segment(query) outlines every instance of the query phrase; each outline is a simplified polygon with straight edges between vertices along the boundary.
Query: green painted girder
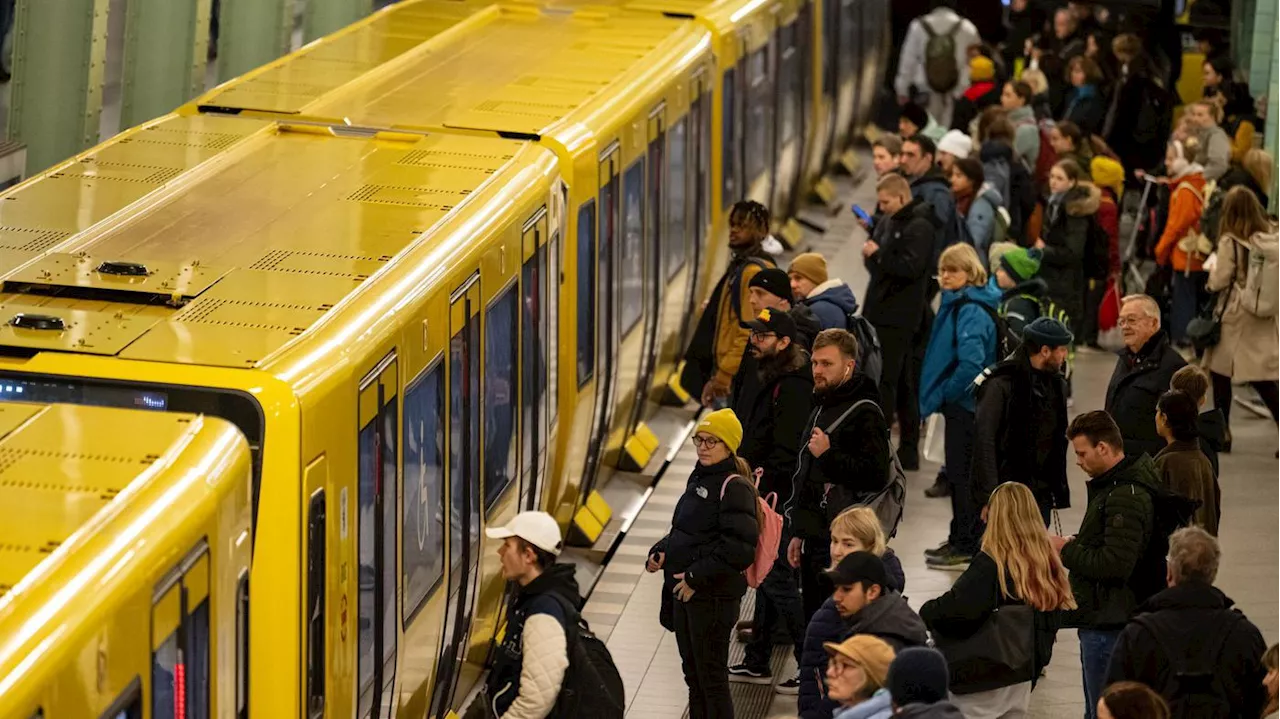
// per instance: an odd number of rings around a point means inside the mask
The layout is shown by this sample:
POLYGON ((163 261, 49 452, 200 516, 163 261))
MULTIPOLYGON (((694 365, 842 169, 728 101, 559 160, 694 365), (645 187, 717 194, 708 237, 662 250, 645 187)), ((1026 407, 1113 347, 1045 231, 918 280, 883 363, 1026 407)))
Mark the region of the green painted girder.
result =
POLYGON ((336 31, 367 16, 372 10, 372 0, 308 0, 304 11, 303 28, 305 40, 309 42, 336 31))
POLYGON ((212 0, 128 0, 126 14, 121 119, 122 128, 137 125, 167 113, 199 94, 204 89, 209 37, 209 14, 212 0))
POLYGON ((294 0, 222 0, 219 25, 218 70, 219 81, 224 82, 278 58, 289 51, 294 14, 294 0))

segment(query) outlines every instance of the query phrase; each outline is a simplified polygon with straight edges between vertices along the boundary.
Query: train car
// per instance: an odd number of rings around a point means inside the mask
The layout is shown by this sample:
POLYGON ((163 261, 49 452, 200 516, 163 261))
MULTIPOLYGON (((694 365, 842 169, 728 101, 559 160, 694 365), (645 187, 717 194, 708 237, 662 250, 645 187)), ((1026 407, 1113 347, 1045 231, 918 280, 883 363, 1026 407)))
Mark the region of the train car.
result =
MULTIPOLYGON (((0 598, 0 717, 7 719, 52 719, 58 717, 108 717, 112 719, 244 717, 249 707, 248 595, 251 550, 250 449, 234 425, 211 416, 89 406, 0 401, 0 598)), ((23 384, 0 384, 0 395, 20 401, 29 396, 23 384)), ((128 392, 139 408, 163 402, 159 393, 128 392)))

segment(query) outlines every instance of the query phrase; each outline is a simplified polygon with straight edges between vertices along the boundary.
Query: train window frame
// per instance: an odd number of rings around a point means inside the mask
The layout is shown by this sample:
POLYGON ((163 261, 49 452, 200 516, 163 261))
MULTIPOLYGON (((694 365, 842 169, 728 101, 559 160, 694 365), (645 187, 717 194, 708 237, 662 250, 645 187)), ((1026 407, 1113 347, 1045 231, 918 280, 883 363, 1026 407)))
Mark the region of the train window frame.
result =
MULTIPOLYGON (((432 593, 444 578, 445 518, 443 513, 444 489, 446 481, 446 454, 444 446, 446 428, 443 353, 438 353, 422 372, 410 381, 405 391, 401 461, 401 476, 405 486, 400 493, 402 521, 401 566, 403 628, 407 629, 414 621, 432 593), (421 474, 428 466, 420 463, 417 492, 426 491, 426 503, 420 493, 416 498, 419 513, 423 506, 442 509, 419 538, 422 515, 418 514, 414 525, 409 524, 409 482, 410 456, 414 445, 409 432, 411 420, 421 408, 424 418, 435 418, 435 433, 432 445, 435 463, 435 493, 431 491, 430 474, 421 474), (411 577, 409 542, 421 540, 419 551, 428 558, 426 581, 420 585, 411 577), (430 405, 431 386, 434 382, 435 404, 430 405), (431 558, 437 559, 432 571, 431 558), (412 525, 414 529, 412 536, 409 530, 412 525)), ((424 435, 415 439, 419 444, 425 439, 424 435)))
POLYGON ((665 186, 662 219, 665 229, 660 238, 663 255, 662 277, 664 283, 671 283, 688 262, 688 247, 685 237, 688 216, 689 194, 688 174, 690 147, 688 134, 689 114, 684 114, 666 128, 666 139, 665 186))
POLYGON ((307 624, 307 644, 305 690, 306 702, 304 710, 309 718, 323 717, 325 708, 327 663, 326 652, 327 550, 327 509, 325 488, 319 488, 309 497, 307 512, 307 538, 306 591, 304 620, 307 624))
POLYGON ((560 289, 563 283, 564 269, 561 239, 561 232, 558 227, 550 235, 547 245, 547 262, 548 272, 544 274, 543 293, 543 301, 547 309, 547 372, 548 442, 550 442, 550 428, 555 426, 558 418, 559 359, 560 337, 560 289))
POLYGON ((721 101, 722 119, 721 128, 722 136, 721 159, 722 187, 722 211, 727 211, 734 202, 738 193, 736 173, 736 158, 735 154, 736 144, 735 130, 736 126, 736 105, 735 101, 737 66, 732 66, 725 69, 722 78, 721 101))
POLYGON ((250 574, 247 570, 243 570, 237 578, 236 603, 236 642, 235 697, 236 715, 238 719, 247 719, 249 711, 250 660, 249 647, 251 615, 250 574))
POLYGON ((519 408, 517 400, 519 353, 520 349, 518 340, 520 328, 519 293, 517 281, 513 278, 495 297, 485 309, 483 332, 484 348, 481 389, 484 399, 482 406, 483 419, 484 449, 482 484, 483 488, 482 506, 487 514, 513 484, 520 470, 519 461, 519 408), (491 374, 495 366, 491 352, 495 345, 504 346, 511 354, 511 360, 507 374, 510 429, 507 445, 509 453, 501 486, 490 486, 489 480, 493 475, 490 451, 497 446, 496 437, 490 434, 490 420, 494 415, 495 406, 490 393, 491 386, 498 378, 491 374), (504 304, 510 312, 509 322, 509 337, 507 342, 495 341, 490 333, 495 321, 495 312, 504 304))
POLYGON ((743 160, 744 186, 749 186, 755 179, 768 172, 772 148, 768 144, 768 124, 772 121, 770 110, 773 99, 770 95, 770 80, 769 55, 773 43, 772 38, 766 44, 744 56, 746 92, 751 107, 744 115, 743 160), (752 121, 752 115, 758 117, 758 121, 752 121))
MULTIPOLYGON (((135 675, 128 685, 117 696, 100 715, 100 719, 143 719, 143 703, 142 681, 140 676, 135 675)), ((38 709, 32 719, 38 719, 44 716, 42 709, 38 709)))
POLYGON ((619 276, 616 283, 618 303, 619 337, 626 337, 639 325, 645 314, 645 290, 646 194, 646 157, 641 154, 622 174, 621 178, 614 178, 610 183, 620 180, 617 198, 621 208, 621 219, 614 237, 614 245, 621 251, 617 266, 619 276))
POLYGON ((596 361, 596 314, 595 310, 596 290, 595 269, 596 265, 597 213, 596 199, 592 197, 580 205, 577 218, 577 333, 577 379, 579 390, 594 378, 596 361))

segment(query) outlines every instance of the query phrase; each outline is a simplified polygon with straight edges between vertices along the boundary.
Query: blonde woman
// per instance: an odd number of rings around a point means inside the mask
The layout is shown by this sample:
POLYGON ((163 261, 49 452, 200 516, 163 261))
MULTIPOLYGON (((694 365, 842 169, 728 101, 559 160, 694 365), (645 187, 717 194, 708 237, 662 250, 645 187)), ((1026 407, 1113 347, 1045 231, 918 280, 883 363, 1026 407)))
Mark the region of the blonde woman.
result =
POLYGON ((1034 495, 1023 483, 1007 482, 996 487, 988 502, 987 523, 980 551, 948 592, 924 604, 919 613, 933 634, 961 640, 977 632, 999 606, 1025 604, 1035 609, 1034 668, 1024 676, 951 677, 954 702, 968 719, 1025 718, 1034 681, 1049 662, 1058 623, 1058 611, 1076 608, 1065 568, 1050 543, 1034 495))
POLYGON ((970 468, 975 426, 975 400, 971 389, 973 381, 984 369, 998 361, 995 318, 1001 294, 995 283, 987 284, 987 274, 973 246, 961 243, 948 247, 939 257, 938 282, 942 292, 939 310, 934 321, 922 369, 919 388, 921 418, 939 412, 945 417, 945 456, 946 478, 949 485, 953 516, 947 541, 937 548, 925 551, 929 568, 961 571, 979 547, 980 533, 979 507, 972 498, 970 468))

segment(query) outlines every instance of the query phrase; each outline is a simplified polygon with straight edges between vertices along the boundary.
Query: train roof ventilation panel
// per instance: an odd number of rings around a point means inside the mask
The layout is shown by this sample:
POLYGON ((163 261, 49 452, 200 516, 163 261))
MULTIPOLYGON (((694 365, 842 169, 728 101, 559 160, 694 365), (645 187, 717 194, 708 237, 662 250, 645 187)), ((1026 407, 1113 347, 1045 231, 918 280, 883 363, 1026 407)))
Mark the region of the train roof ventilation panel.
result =
POLYGON ((149 305, 183 306, 202 293, 228 273, 231 268, 218 268, 202 264, 198 259, 183 263, 117 258, 97 258, 85 253, 76 254, 50 253, 3 278, 4 292, 149 305))

